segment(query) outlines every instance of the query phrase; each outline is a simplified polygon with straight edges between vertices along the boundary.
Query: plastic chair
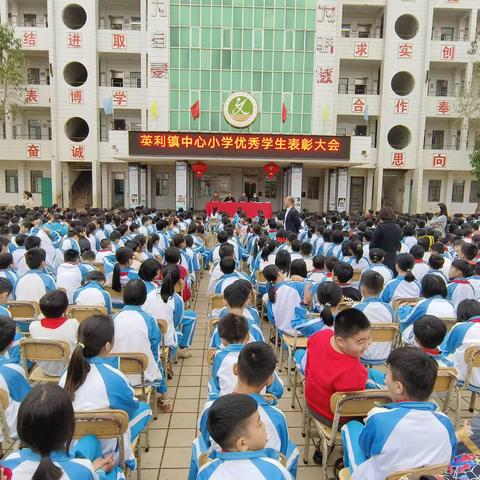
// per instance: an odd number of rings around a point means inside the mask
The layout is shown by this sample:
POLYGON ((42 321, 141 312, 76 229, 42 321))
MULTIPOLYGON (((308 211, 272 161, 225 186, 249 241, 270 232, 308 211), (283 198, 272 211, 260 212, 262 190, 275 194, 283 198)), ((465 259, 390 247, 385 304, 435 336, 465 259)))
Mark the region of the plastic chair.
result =
POLYGON ((88 305, 90 306, 82 305, 70 305, 68 308, 66 313, 68 317, 76 319, 81 324, 84 320, 93 315, 107 315, 107 311, 106 307, 102 306, 88 305))
MULTIPOLYGON (((9 395, 7 391, 3 389, 0 389, 0 425, 2 432, 3 438, 3 442, 10 444, 17 443, 11 436, 7 420, 6 421, 5 412, 9 405, 9 395)), ((3 443, 0 443, 0 455, 3 457, 4 452, 3 443)), ((14 445, 10 445, 11 449, 14 445)))
POLYGON ((398 308, 402 306, 414 306, 422 300, 423 300, 423 297, 420 297, 416 298, 398 298, 392 301, 391 302, 394 312, 394 321, 399 324, 398 313, 398 308))
POLYGON ((464 355, 464 361, 467 367, 465 378, 463 381, 458 381, 457 401, 455 423, 457 423, 460 416, 460 401, 462 392, 471 391, 471 396, 469 410, 473 414, 475 407, 476 396, 480 391, 480 387, 471 384, 472 377, 474 368, 480 368, 480 345, 472 345, 465 350, 464 355))
MULTIPOLYGON (((396 346, 399 340, 399 325, 391 323, 376 323, 371 325, 371 345, 377 343, 390 343, 390 351, 396 346)), ((386 362, 388 355, 382 359, 361 359, 362 363, 367 366, 382 365, 386 362)))
POLYGON ((444 394, 446 395, 445 399, 443 403, 442 412, 446 414, 448 411, 449 406, 451 401, 452 395, 456 387, 458 377, 456 369, 442 367, 438 369, 437 378, 435 382, 433 392, 439 394, 444 394))
MULTIPOLYGON (((33 321, 37 320, 41 313, 39 305, 37 302, 23 301, 11 301, 7 304, 7 308, 11 315, 13 320, 17 323, 30 323, 33 321)), ((20 328, 20 331, 25 331, 20 328)))

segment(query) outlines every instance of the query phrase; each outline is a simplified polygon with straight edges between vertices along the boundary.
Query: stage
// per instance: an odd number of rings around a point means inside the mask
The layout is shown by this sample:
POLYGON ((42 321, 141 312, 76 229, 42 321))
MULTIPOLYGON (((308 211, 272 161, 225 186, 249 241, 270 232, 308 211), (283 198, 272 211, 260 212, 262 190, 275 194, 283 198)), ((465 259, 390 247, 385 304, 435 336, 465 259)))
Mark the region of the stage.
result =
POLYGON ((259 211, 263 212, 264 217, 268 219, 272 217, 272 207, 271 203, 263 202, 224 202, 210 201, 205 206, 205 211, 209 217, 212 213, 213 209, 217 208, 218 213, 225 212, 232 216, 236 213, 240 207, 249 217, 253 218, 257 216, 259 211))

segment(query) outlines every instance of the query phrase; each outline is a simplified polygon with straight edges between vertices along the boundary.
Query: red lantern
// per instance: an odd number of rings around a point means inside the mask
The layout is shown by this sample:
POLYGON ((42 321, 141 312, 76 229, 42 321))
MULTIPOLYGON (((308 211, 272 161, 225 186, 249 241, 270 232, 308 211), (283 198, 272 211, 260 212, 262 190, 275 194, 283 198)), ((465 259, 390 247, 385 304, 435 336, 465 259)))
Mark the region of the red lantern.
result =
POLYGON ((200 161, 192 165, 192 169, 195 174, 198 178, 200 178, 204 175, 207 170, 208 167, 206 163, 200 161))
POLYGON ((263 168, 265 173, 269 178, 271 178, 275 176, 279 173, 280 169, 279 165, 273 162, 271 162, 263 166, 263 168))

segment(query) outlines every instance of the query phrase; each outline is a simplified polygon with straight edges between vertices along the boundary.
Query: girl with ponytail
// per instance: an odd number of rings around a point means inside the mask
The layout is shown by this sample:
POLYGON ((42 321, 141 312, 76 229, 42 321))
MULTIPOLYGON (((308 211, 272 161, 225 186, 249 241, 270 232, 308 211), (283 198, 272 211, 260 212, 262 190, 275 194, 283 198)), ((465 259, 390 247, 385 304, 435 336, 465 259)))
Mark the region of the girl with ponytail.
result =
MULTIPOLYGON (((125 376, 118 369, 120 360, 116 357, 105 357, 112 351, 114 339, 114 325, 112 320, 109 316, 101 315, 92 315, 81 323, 78 332, 78 343, 72 354, 67 371, 59 381, 59 385, 64 388, 73 405, 74 410, 78 412, 100 409, 115 409, 124 410, 128 415, 131 427, 125 435, 125 455, 127 467, 131 469, 135 469, 135 457, 130 446, 139 436, 151 419, 152 413, 148 404, 144 402, 139 402, 125 376)), ((110 452, 117 451, 117 440, 102 440, 102 452, 110 452)))
POLYGON ((409 253, 398 254, 396 258, 396 265, 397 277, 386 284, 381 297, 384 302, 389 303, 398 298, 417 298, 421 296, 421 284, 416 280, 412 270, 415 264, 415 258, 409 253))
POLYGON ((111 472, 115 467, 115 462, 113 454, 102 458, 100 444, 96 438, 92 436, 85 437, 78 442, 73 452, 69 452, 75 426, 74 410, 69 397, 61 387, 52 383, 43 383, 34 387, 21 404, 18 413, 17 431, 23 448, 19 451, 11 454, 1 462, 2 467, 11 469, 15 480, 58 480, 62 478, 74 478, 68 475, 75 471, 75 480, 90 480, 95 477, 95 471, 100 479, 108 478, 105 473, 111 472), (88 458, 97 452, 99 458, 88 458))
POLYGON ((349 252, 350 256, 349 260, 344 260, 352 266, 354 270, 363 270, 367 269, 370 265, 369 259, 364 256, 363 243, 357 240, 349 242, 349 252))
POLYGON ((133 261, 134 253, 132 249, 127 247, 121 247, 116 250, 115 256, 116 260, 111 277, 111 285, 113 290, 120 292, 122 288, 129 280, 138 278, 138 273, 131 266, 133 261))
POLYGON ((369 251, 369 256, 371 264, 367 269, 365 269, 364 273, 371 270, 375 271, 383 277, 384 281, 384 285, 388 282, 394 278, 394 274, 387 266, 383 264, 385 253, 382 249, 378 248, 370 248, 369 251))

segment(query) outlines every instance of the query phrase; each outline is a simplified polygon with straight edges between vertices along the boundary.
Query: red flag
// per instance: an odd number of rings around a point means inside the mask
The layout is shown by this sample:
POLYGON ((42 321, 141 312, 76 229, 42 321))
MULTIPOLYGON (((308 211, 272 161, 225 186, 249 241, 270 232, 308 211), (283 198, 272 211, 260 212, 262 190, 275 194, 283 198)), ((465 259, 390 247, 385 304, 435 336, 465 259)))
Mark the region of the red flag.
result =
POLYGON ((191 114, 193 119, 196 120, 200 115, 200 103, 198 99, 191 107, 191 114))
POLYGON ((285 123, 287 119, 287 108, 284 102, 283 101, 282 108, 282 122, 285 123))

